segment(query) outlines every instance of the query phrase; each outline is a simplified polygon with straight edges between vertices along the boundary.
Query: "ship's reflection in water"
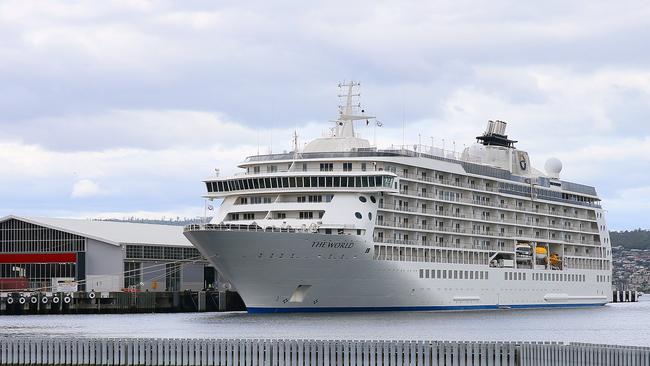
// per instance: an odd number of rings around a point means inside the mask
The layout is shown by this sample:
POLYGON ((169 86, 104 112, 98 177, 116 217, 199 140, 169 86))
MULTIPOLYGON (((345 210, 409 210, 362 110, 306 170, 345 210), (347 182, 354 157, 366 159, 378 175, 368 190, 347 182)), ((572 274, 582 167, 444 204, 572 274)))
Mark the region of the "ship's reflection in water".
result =
POLYGON ((505 310, 458 312, 423 312, 280 314, 212 313, 103 315, 0 316, 0 334, 5 335, 68 337, 153 337, 180 338, 299 338, 322 339, 402 339, 425 340, 474 340, 563 341, 650 346, 650 298, 636 303, 614 304, 593 308, 532 310, 505 310))

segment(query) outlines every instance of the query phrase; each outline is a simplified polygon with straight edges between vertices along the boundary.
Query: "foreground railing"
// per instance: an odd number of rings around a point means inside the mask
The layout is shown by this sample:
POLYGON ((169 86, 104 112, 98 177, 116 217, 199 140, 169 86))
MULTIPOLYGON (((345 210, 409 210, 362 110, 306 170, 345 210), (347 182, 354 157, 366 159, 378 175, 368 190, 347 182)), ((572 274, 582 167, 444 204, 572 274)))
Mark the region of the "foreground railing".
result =
POLYGON ((415 341, 333 340, 210 339, 144 339, 128 338, 118 339, 2 337, 0 341, 0 364, 5 365, 241 365, 251 366, 264 365, 274 366, 295 365, 333 366, 380 365, 402 366, 411 365, 630 365, 650 365, 650 348, 576 343, 525 342, 415 341))

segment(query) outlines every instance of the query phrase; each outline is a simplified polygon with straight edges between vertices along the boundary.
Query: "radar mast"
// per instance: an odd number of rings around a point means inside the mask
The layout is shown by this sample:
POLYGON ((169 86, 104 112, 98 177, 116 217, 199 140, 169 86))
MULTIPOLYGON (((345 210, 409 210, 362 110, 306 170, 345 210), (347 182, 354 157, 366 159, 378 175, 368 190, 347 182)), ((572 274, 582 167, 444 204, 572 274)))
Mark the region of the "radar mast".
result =
POLYGON ((345 138, 356 137, 354 131, 354 121, 359 120, 367 120, 373 119, 376 117, 364 115, 365 110, 361 109, 361 105, 359 101, 360 93, 359 94, 360 83, 352 81, 348 83, 344 82, 338 84, 339 89, 342 91, 348 90, 345 94, 342 93, 338 95, 339 98, 343 98, 344 103, 339 105, 339 115, 337 120, 335 121, 336 125, 334 132, 334 137, 341 137, 345 138))

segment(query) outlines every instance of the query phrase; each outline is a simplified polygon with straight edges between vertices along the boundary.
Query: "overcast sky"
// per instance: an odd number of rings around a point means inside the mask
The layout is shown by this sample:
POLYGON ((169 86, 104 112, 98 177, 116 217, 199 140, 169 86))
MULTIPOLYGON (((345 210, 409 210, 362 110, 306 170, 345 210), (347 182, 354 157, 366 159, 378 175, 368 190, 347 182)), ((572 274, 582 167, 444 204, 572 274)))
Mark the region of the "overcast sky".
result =
MULTIPOLYGON (((650 4, 646 1, 547 1, 534 3, 518 1, 299 1, 52 1, 0 1, 0 214, 78 217, 189 217, 203 215, 202 180, 218 168, 225 174, 235 172, 237 162, 259 150, 279 152, 290 149, 292 131, 296 128, 303 142, 321 135, 336 114, 338 81, 354 79, 362 82, 362 104, 385 125, 376 131, 379 144, 401 143, 403 124, 407 143, 417 143, 419 133, 426 142, 471 144, 490 118, 506 120, 510 137, 520 141, 518 147, 529 152, 535 166, 541 169, 547 158, 555 156, 565 163, 561 178, 595 186, 603 199, 611 229, 650 228, 650 4)), ((373 130, 359 126, 358 132, 372 140, 373 130)))

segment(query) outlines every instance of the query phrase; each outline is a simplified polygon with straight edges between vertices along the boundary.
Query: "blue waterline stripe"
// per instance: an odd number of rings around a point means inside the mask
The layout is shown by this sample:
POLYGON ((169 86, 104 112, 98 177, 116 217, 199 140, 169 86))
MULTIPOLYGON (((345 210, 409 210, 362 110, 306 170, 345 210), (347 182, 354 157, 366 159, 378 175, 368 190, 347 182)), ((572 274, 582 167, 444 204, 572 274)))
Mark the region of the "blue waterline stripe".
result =
POLYGON ((449 306, 416 306, 394 307, 305 307, 283 308, 248 307, 247 310, 250 313, 305 313, 328 312, 373 312, 396 311, 433 311, 456 310, 492 310, 508 308, 515 309, 552 308, 592 307, 606 305, 603 303, 586 303, 584 304, 528 304, 506 305, 483 305, 449 306))

